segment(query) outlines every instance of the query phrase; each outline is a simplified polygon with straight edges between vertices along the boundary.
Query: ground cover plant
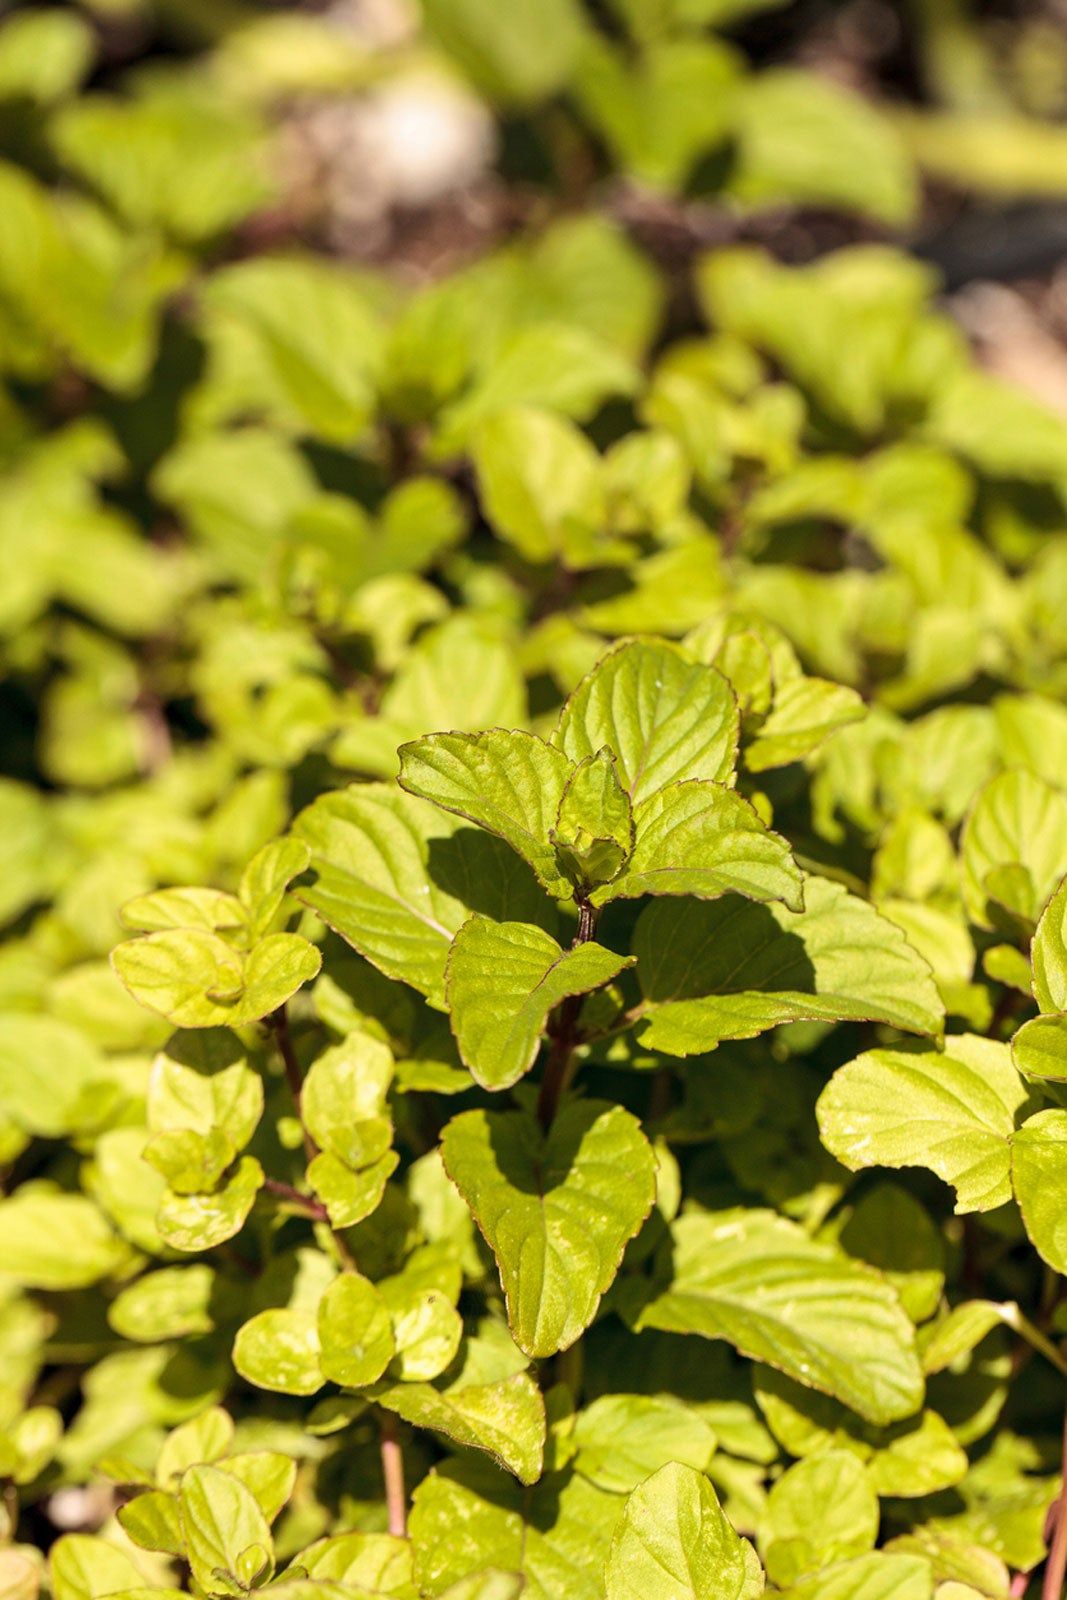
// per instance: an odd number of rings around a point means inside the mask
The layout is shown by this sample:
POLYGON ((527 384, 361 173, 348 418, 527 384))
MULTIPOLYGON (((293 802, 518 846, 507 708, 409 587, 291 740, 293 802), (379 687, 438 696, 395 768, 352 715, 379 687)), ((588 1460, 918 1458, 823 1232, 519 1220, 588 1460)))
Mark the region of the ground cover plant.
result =
POLYGON ((6 1600, 229 1600, 257 1589, 285 1600, 756 1600, 1061 1600, 1067 1552, 1062 1501, 1067 1308, 1067 425, 983 368, 938 297, 938 277, 890 233, 915 217, 921 181, 895 117, 799 66, 766 60, 749 0, 429 1, 409 32, 345 30, 332 12, 174 4, 14 10, 0 23, 0 661, 0 1592, 6 1600), (374 187, 374 117, 391 129, 413 87, 463 110, 495 194, 515 205, 444 267, 387 230, 434 210, 408 168, 375 261, 338 196, 374 187), (339 115, 364 165, 307 169, 307 149, 339 115), (813 242, 796 257, 779 223, 805 206, 813 242))

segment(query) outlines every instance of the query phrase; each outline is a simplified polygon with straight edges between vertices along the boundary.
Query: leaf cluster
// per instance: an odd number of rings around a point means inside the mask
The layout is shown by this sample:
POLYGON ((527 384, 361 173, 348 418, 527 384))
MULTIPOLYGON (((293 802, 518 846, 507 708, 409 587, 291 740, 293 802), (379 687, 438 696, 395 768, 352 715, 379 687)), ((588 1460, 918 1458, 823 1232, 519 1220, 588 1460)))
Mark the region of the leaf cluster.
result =
POLYGON ((760 0, 611 0, 607 25, 574 0, 426 0, 421 34, 377 53, 316 13, 148 7, 140 23, 184 42, 149 70, 96 73, 112 35, 77 9, 17 9, 0 23, 1 708, 8 722, 0 797, 0 1591, 11 1600, 234 1600, 255 1590, 297 1600, 867 1600, 1008 1600, 1042 1569, 1059 1485, 1067 1242, 1067 427, 978 366, 924 266, 888 242, 849 246, 798 266, 742 244, 699 253, 687 282, 690 322, 667 319, 672 285, 595 189, 577 212, 545 190, 544 216, 455 270, 414 288, 314 245, 314 231, 258 234, 287 195, 277 142, 294 107, 371 102, 430 70, 493 128, 585 140, 595 164, 668 199, 688 186, 738 208, 812 200, 893 224, 909 215, 915 178, 888 121, 850 96, 791 70, 756 70, 726 36, 760 0))

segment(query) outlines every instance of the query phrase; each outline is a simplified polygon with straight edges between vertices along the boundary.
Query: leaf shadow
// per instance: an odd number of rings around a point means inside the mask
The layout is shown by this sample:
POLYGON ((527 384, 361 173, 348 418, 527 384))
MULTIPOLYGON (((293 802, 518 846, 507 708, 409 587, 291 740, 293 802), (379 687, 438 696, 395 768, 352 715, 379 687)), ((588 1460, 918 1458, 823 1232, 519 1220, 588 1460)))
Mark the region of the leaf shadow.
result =
POLYGON ((816 969, 800 935, 781 925, 768 906, 735 894, 711 901, 661 899, 651 903, 642 914, 633 938, 644 995, 653 1003, 746 992, 779 992, 816 993, 816 969))
POLYGON ((578 1161, 583 1141, 608 1107, 601 1102, 579 1100, 567 1104, 554 1120, 550 1139, 546 1142, 534 1117, 527 1111, 490 1112, 487 1116, 490 1141, 497 1168, 511 1188, 539 1198, 566 1184, 578 1161))
POLYGON ((471 1452, 438 1463, 435 1469, 437 1475, 468 1489, 489 1504, 513 1515, 521 1504, 522 1517, 528 1526, 542 1533, 549 1533, 557 1526, 561 1512, 561 1495, 574 1476, 574 1467, 568 1464, 558 1472, 545 1474, 535 1485, 524 1489, 501 1468, 471 1452))
POLYGON ((445 893, 460 901, 471 910, 500 921, 506 920, 532 922, 547 929, 554 928, 558 919, 554 904, 540 887, 531 869, 504 841, 474 826, 460 828, 452 836, 432 838, 429 843, 427 868, 430 878, 445 893))

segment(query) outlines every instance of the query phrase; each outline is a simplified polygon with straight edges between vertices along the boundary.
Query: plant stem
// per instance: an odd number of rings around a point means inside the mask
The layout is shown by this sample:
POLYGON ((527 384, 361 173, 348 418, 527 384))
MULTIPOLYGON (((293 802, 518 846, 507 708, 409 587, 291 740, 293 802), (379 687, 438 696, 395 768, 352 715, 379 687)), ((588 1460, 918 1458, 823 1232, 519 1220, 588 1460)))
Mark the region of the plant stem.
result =
POLYGON ((584 1354, 583 1341, 580 1339, 556 1356, 554 1374, 556 1381, 567 1385, 575 1402, 579 1401, 581 1395, 584 1365, 584 1354))
POLYGON ((1012 1304, 1007 1310, 1004 1319, 1007 1325, 1012 1328, 1035 1350, 1044 1356, 1063 1376, 1067 1377, 1067 1363, 1054 1344, 1037 1326, 1024 1316, 1017 1305, 1012 1304))
POLYGON ((303 1124, 301 1104, 303 1077, 294 1049, 286 1005, 284 1004, 271 1014, 269 1020, 284 1067, 296 1114, 301 1122, 305 1151, 308 1161, 312 1160, 318 1153, 317 1147, 303 1124))
POLYGON ((310 1196, 304 1194, 292 1185, 266 1176, 263 1181, 264 1189, 285 1202, 301 1209, 314 1220, 324 1222, 328 1221, 326 1209, 322 1203, 310 1196))
POLYGON ((398 1440, 395 1417, 389 1412, 381 1409, 379 1413, 380 1439, 380 1452, 385 1489, 389 1533, 396 1537, 407 1538, 406 1500, 402 1448, 398 1440))
MULTIPOLYGON (((538 1098, 537 1113, 542 1129, 547 1132, 553 1121, 560 1101, 573 1075, 575 1064, 575 1048, 580 1041, 577 1025, 584 996, 568 996, 559 1007, 548 1029, 550 1047, 538 1098)), ((595 935, 598 911, 585 899, 579 901, 579 921, 571 949, 590 941, 595 935)))
POLYGON ((558 1106, 573 1073, 574 1051, 577 1041, 576 1025, 580 1007, 581 997, 572 996, 567 998, 559 1008, 554 1025, 550 1032, 551 1046, 546 1062, 538 1099, 537 1113, 542 1129, 547 1132, 553 1122, 558 1106))
POLYGON ((1067 1410, 1065 1410, 1061 1465, 1062 1478, 1060 1493, 1054 1505, 1054 1529, 1042 1586, 1042 1600, 1062 1600, 1065 1574, 1067 1570, 1067 1410))

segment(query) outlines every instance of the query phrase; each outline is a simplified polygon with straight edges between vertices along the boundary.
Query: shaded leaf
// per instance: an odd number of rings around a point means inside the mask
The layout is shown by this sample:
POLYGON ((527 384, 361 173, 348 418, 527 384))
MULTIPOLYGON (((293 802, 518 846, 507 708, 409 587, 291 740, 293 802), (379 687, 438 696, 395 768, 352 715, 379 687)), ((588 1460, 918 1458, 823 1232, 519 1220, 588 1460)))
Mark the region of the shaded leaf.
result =
POLYGON ((521 923, 498 923, 475 915, 459 930, 453 943, 446 975, 446 993, 454 1032, 462 1058, 482 1087, 497 1090, 510 1087, 534 1065, 547 1017, 562 1000, 602 987, 634 962, 590 941, 566 951, 539 927, 521 923))
POLYGON ((1030 1240, 1046 1262, 1059 1273, 1067 1270, 1067 1111, 1054 1109, 1039 1112, 1028 1119, 1014 1136, 1012 1143, 1012 1183, 1030 1240))
POLYGON ((988 1211, 1010 1199, 1011 1136, 1028 1095, 1005 1045, 973 1035, 957 1035, 948 1042, 945 1053, 872 1051, 839 1068, 817 1104, 820 1132, 825 1147, 853 1170, 869 1166, 927 1166, 957 1190, 957 1212, 988 1211))
POLYGON ((711 1049, 723 1039, 747 1038, 783 1022, 797 1020, 882 1020, 909 1031, 940 1034, 944 1009, 928 967, 893 924, 839 885, 818 877, 804 880, 805 912, 798 914, 776 905, 759 905, 737 898, 694 904, 682 918, 671 904, 655 901, 640 914, 632 943, 647 1004, 640 1037, 651 1047, 681 1056, 711 1049))
POLYGON ((683 1216, 671 1226, 671 1284, 653 1295, 638 1313, 638 1326, 727 1340, 748 1357, 767 1362, 807 1386, 832 1394, 870 1421, 884 1424, 909 1415, 922 1403, 923 1386, 912 1328, 895 1294, 877 1274, 829 1248, 810 1241, 800 1229, 768 1212, 753 1210, 683 1216))
POLYGON ((561 753, 533 735, 514 730, 492 729, 476 734, 433 734, 400 749, 400 787, 476 824, 506 841, 533 869, 544 888, 558 898, 570 898, 570 881, 560 873, 550 838, 571 765, 561 753))
POLYGON ((613 1538, 605 1572, 606 1600, 645 1600, 653 1593, 665 1600, 755 1600, 763 1591, 763 1576, 753 1550, 730 1526, 706 1477, 692 1467, 674 1462, 663 1466, 630 1494, 613 1538))
POLYGON ((508 1304, 509 1320, 517 1344, 530 1356, 546 1356, 571 1346, 593 1319, 601 1297, 614 1278, 626 1243, 635 1235, 651 1207, 655 1190, 653 1154, 636 1120, 620 1107, 589 1101, 563 1105, 546 1136, 531 1116, 519 1111, 462 1113, 445 1127, 441 1148, 446 1169, 468 1204, 497 1261, 508 1304))
POLYGON ((297 818, 294 830, 310 845, 317 882, 297 895, 385 975, 412 984, 439 1008, 443 1007, 445 963, 452 937, 472 911, 536 919, 543 900, 527 870, 507 850, 434 807, 384 784, 368 784, 323 796, 297 818))

